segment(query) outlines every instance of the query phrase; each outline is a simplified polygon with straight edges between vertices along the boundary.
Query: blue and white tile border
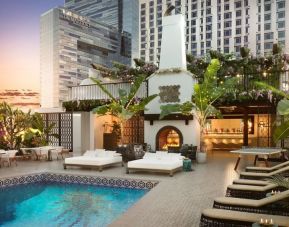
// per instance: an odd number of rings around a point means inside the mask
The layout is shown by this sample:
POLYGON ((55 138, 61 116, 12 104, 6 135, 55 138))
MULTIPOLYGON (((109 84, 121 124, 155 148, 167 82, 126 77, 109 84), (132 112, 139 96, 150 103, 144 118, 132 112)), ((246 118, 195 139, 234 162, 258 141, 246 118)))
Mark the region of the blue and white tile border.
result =
POLYGON ((115 178, 111 177, 95 176, 76 175, 72 174, 53 173, 43 172, 45 173, 41 173, 27 174, 18 176, 10 177, 0 178, 0 188, 2 188, 21 184, 25 184, 39 182, 47 182, 70 183, 83 184, 99 186, 116 187, 128 188, 141 189, 151 189, 156 186, 160 182, 149 180, 133 179, 115 178))

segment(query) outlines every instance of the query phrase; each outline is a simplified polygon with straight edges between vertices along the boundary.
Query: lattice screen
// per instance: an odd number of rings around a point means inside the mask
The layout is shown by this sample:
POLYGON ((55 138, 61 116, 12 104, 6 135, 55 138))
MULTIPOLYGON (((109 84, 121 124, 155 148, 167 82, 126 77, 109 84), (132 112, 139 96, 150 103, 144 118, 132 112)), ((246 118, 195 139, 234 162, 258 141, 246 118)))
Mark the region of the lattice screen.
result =
POLYGON ((144 143, 144 118, 139 116, 135 116, 137 117, 134 117, 128 121, 126 123, 124 126, 124 137, 125 143, 144 143))
POLYGON ((59 136, 59 138, 56 138, 50 135, 48 135, 48 137, 49 145, 56 146, 63 146, 64 148, 72 150, 73 142, 73 120, 72 113, 43 113, 42 116, 46 124, 46 127, 54 122, 55 126, 53 128, 51 133, 60 135, 59 136))

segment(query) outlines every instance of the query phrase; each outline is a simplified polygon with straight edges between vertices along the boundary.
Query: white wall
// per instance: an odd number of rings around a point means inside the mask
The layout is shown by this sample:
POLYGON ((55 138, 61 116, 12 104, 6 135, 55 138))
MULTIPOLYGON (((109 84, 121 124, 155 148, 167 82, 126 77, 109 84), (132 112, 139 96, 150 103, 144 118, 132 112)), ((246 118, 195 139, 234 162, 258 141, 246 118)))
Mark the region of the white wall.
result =
POLYGON ((80 156, 82 154, 81 149, 81 114, 79 113, 75 114, 74 112, 73 117, 73 155, 76 156, 80 156))
POLYGON ((88 112, 83 112, 79 113, 74 113, 73 116, 73 155, 75 156, 79 156, 83 154, 86 150, 94 149, 94 123, 93 125, 94 116, 92 113, 88 112))
MULTIPOLYGON (((158 75, 154 75, 150 77, 148 83, 149 91, 149 95, 158 94, 159 94, 160 90, 159 91, 159 86, 165 86, 180 85, 180 90, 179 88, 180 96, 179 94, 180 103, 186 102, 187 101, 191 101, 191 99, 193 92, 194 78, 193 80, 192 74, 185 72, 181 72, 179 73, 164 74, 158 75)), ((165 105, 170 103, 160 103, 160 99, 161 98, 157 97, 146 106, 148 110, 144 112, 146 113, 144 114, 159 114, 160 112, 160 105, 165 105)))
POLYGON ((191 144, 196 145, 199 147, 200 138, 199 137, 199 125, 197 121, 198 120, 190 120, 188 125, 185 125, 185 121, 183 120, 174 121, 172 120, 165 120, 161 121, 154 121, 152 126, 149 121, 145 121, 144 126, 145 130, 144 131, 144 142, 150 144, 152 149, 154 150, 156 149, 156 145, 155 143, 157 134, 160 129, 166 126, 173 126, 177 128, 182 132, 183 138, 183 143, 186 144, 191 144))

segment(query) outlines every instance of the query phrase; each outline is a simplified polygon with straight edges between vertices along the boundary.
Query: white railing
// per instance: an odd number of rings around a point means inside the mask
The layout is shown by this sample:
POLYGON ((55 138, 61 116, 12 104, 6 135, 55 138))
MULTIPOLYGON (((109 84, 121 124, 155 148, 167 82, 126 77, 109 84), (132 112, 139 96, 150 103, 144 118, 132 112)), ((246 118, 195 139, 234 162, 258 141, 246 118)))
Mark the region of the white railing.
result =
MULTIPOLYGON (((83 85, 85 86, 81 86, 73 87, 71 88, 69 96, 69 100, 97 100, 110 99, 108 95, 103 92, 97 85, 83 85)), ((119 97, 119 89, 122 89, 128 92, 129 92, 132 85, 131 83, 121 82, 123 83, 111 83, 103 84, 104 87, 115 97, 119 97)), ((136 97, 141 98, 147 97, 147 83, 143 83, 139 89, 137 93, 136 97)))

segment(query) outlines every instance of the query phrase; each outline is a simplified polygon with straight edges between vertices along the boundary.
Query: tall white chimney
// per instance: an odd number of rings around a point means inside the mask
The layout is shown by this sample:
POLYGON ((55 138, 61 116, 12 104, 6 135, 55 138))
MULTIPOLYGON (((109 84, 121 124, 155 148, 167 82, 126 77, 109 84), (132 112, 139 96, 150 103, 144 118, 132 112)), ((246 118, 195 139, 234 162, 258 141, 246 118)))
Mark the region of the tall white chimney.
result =
POLYGON ((163 16, 162 33, 162 38, 161 47, 160 60, 159 69, 180 68, 184 70, 187 70, 186 64, 186 60, 185 37, 185 23, 183 15, 177 14, 178 15, 163 16))

